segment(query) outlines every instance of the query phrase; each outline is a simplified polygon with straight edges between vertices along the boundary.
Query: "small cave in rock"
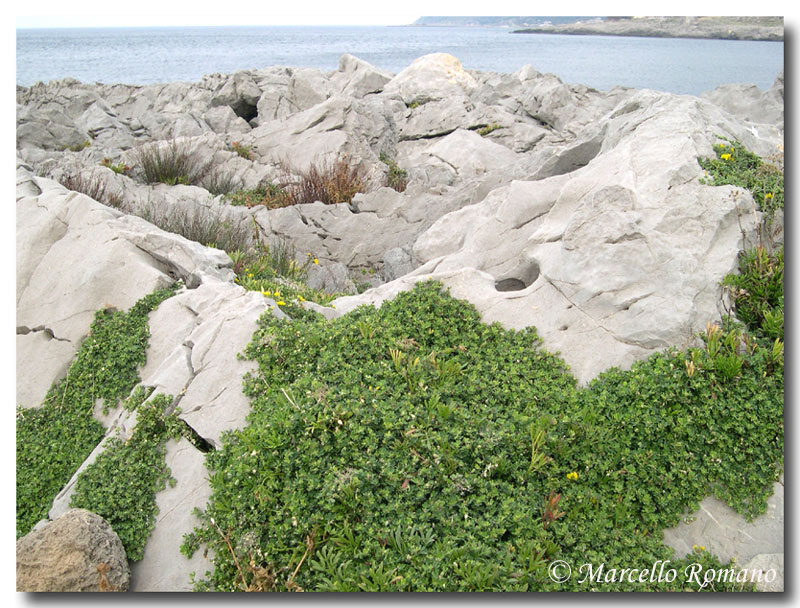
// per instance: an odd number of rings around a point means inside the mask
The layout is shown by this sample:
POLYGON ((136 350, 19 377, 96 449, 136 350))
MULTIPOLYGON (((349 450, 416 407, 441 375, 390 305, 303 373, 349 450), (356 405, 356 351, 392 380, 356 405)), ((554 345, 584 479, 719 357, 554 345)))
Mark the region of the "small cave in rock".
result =
POLYGON ((240 99, 230 106, 236 115, 249 123, 253 119, 257 117, 258 113, 257 106, 249 103, 242 99, 240 99))
POLYGON ((513 271, 509 273, 503 278, 497 280, 495 284, 495 289, 501 292, 520 291, 528 287, 534 283, 539 276, 540 272, 539 266, 536 261, 531 259, 521 262, 513 271))

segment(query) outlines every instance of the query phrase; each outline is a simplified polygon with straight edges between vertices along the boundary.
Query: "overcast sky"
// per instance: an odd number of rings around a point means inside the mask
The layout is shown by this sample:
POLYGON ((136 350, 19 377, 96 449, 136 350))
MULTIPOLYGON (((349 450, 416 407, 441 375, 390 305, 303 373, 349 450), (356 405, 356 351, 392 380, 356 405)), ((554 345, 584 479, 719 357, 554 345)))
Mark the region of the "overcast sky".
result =
MULTIPOLYGON (((673 0, 668 4, 660 2, 643 5, 641 1, 621 0, 594 2, 583 0, 562 0, 556 4, 516 0, 402 0, 391 2, 376 0, 289 0, 285 3, 270 1, 225 3, 220 0, 72 0, 38 0, 27 3, 15 3, 17 28, 50 27, 175 26, 210 25, 407 25, 421 16, 454 15, 503 15, 670 14, 674 15, 733 14, 739 12, 730 2, 699 0, 673 0)), ((766 4, 748 5, 748 9, 760 8, 759 14, 785 14, 786 6, 767 0, 766 4)))

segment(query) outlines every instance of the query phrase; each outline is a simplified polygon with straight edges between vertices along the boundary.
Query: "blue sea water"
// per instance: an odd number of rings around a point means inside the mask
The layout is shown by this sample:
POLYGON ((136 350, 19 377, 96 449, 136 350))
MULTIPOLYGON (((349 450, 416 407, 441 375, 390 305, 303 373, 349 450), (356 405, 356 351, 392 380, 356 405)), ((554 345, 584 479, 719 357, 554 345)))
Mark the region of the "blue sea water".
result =
POLYGON ((722 84, 747 82, 766 90, 784 67, 784 42, 770 42, 557 35, 512 34, 507 28, 471 27, 287 27, 202 27, 17 29, 17 84, 28 86, 40 81, 72 77, 85 82, 143 84, 178 81, 198 81, 207 73, 227 73, 276 65, 313 67, 328 71, 336 69, 341 55, 347 52, 391 72, 399 72, 419 56, 437 51, 456 55, 467 69, 513 72, 528 63, 541 72, 549 72, 570 83, 584 84, 604 91, 616 85, 698 95, 722 84))

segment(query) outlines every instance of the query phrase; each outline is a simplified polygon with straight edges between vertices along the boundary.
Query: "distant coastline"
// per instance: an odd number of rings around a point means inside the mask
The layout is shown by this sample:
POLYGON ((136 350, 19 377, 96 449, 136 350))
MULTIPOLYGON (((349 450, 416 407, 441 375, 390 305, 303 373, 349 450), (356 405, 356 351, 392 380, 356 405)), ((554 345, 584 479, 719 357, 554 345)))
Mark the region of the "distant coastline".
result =
POLYGON ((419 26, 444 27, 476 27, 499 28, 523 28, 545 26, 559 26, 571 24, 578 22, 595 20, 601 18, 593 16, 459 16, 422 16, 409 25, 415 27, 419 26))
POLYGON ((511 33, 534 34, 590 35, 675 38, 693 38, 764 41, 784 41, 783 17, 607 17, 565 24, 547 24, 515 30, 511 33))

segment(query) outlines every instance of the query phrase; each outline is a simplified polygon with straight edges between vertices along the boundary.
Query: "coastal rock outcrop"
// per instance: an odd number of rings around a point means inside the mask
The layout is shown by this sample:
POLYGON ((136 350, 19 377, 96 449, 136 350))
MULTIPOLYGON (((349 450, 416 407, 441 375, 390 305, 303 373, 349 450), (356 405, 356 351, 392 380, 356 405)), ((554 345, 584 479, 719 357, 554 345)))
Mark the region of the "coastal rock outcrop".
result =
MULTIPOLYGON (((737 140, 763 158, 781 153, 783 140, 783 77, 767 92, 742 87, 735 103, 726 88, 700 98, 618 88, 605 92, 567 83, 528 66, 511 75, 467 70, 452 56, 439 54, 424 57, 394 76, 349 55, 332 72, 281 67, 206 76, 201 82, 143 86, 86 84, 65 80, 17 89, 17 406, 39 407, 50 385, 64 377, 98 309, 128 310, 142 296, 180 280, 184 287, 149 315, 150 341, 140 383, 172 397, 188 432, 210 451, 219 447, 224 432, 244 427, 250 406, 240 387, 252 364, 236 357, 252 338, 262 313, 285 316, 274 299, 236 284, 233 259, 218 247, 235 231, 243 244, 286 245, 301 262, 316 259, 307 276, 311 286, 342 294, 330 307, 306 304, 331 319, 364 304, 378 305, 422 280, 438 279, 457 297, 473 303, 486 322, 498 321, 509 328, 535 326, 547 349, 560 352, 582 384, 610 366, 626 367, 656 351, 690 345, 707 322, 719 319, 724 304, 719 281, 736 268, 738 252, 756 240, 764 218, 743 188, 706 186, 697 157, 711 157, 718 136, 737 140), (341 203, 233 205, 231 193, 293 186, 307 169, 341 158, 363 171, 368 187, 341 203), (136 156, 143 146, 174 147, 187 151, 202 170, 198 179, 149 184, 136 156), (203 222, 225 227, 228 232, 206 232, 203 222), (190 226, 196 241, 179 235, 190 226)), ((209 557, 184 558, 176 547, 197 522, 191 510, 208 500, 210 486, 199 447, 184 439, 167 444, 167 460, 177 483, 155 496, 160 512, 141 561, 132 567, 131 590, 188 590, 190 573, 210 570, 209 557)), ((103 419, 108 437, 130 431, 136 420, 115 413, 103 419)), ((56 498, 50 517, 66 511, 79 470, 56 498)), ((779 552, 769 544, 758 547, 762 554, 779 552)))

